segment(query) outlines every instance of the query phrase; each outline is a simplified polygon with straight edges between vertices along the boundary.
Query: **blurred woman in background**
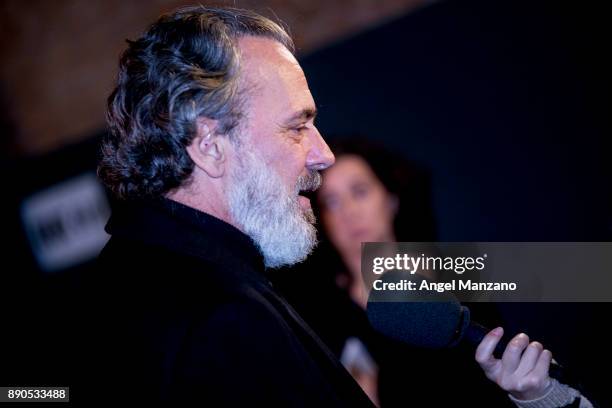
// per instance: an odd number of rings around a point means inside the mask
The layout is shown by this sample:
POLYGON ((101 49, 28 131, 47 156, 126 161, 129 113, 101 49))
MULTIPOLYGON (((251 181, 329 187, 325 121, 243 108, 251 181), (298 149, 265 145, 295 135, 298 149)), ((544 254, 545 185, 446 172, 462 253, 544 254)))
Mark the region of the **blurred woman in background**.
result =
POLYGON ((435 229, 430 202, 429 180, 425 172, 410 164, 400 157, 393 155, 370 143, 357 139, 357 141, 340 142, 335 145, 336 164, 324 172, 324 182, 318 191, 316 201, 323 232, 341 259, 345 268, 338 269, 336 279, 339 286, 347 291, 355 302, 364 308, 367 301, 367 294, 361 278, 361 242, 433 241, 435 237, 435 229))

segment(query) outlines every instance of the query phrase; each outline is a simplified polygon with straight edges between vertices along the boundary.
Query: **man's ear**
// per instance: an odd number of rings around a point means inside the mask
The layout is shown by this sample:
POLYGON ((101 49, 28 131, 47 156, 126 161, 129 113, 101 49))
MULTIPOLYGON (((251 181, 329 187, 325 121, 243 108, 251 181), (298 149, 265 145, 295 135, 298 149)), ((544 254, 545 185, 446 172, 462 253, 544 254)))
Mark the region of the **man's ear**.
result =
POLYGON ((217 127, 217 121, 206 118, 197 118, 197 132, 191 144, 186 148, 187 152, 197 167, 213 178, 218 178, 224 175, 225 169, 225 161, 226 153, 225 151, 227 139, 224 137, 216 134, 215 130, 217 127))

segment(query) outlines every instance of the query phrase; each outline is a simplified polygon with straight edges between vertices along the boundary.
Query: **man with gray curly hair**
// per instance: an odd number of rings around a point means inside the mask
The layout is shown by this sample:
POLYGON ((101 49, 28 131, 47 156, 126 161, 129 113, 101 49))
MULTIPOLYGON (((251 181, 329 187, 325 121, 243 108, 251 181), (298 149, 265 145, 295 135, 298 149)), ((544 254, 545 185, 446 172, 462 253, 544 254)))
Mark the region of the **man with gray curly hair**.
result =
POLYGON ((333 164, 334 156, 314 125, 316 109, 303 72, 293 54, 293 44, 286 31, 277 24, 250 11, 199 6, 187 8, 161 17, 141 38, 131 42, 121 58, 118 83, 108 102, 109 135, 103 140, 99 176, 115 197, 112 216, 106 228, 112 237, 98 259, 98 276, 91 279, 87 300, 94 310, 86 336, 95 342, 95 359, 85 358, 79 387, 73 387, 72 400, 92 394, 104 397, 93 385, 96 379, 112 383, 112 398, 206 402, 210 406, 281 406, 300 407, 325 406, 352 407, 373 405, 329 350, 272 287, 264 270, 303 261, 316 243, 315 217, 304 193, 316 189, 320 183, 319 171, 333 164))

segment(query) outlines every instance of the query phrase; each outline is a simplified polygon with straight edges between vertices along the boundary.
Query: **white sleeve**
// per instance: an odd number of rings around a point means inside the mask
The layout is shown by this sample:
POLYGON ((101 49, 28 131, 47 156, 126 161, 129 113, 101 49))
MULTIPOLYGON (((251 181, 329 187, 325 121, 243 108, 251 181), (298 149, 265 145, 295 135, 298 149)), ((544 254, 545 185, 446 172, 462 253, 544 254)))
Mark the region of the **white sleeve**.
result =
POLYGON ((548 390, 543 396, 533 400, 520 400, 509 394, 509 398, 520 408, 557 408, 564 407, 574 402, 576 398, 580 398, 579 408, 594 408, 590 401, 583 396, 576 390, 564 384, 560 383, 556 379, 551 379, 551 384, 548 390))

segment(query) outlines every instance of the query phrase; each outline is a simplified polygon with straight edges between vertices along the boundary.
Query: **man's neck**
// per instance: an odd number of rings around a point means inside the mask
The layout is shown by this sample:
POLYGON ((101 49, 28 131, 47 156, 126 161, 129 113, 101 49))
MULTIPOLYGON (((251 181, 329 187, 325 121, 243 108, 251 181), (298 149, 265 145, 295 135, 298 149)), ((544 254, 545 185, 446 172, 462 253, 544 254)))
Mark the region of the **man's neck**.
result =
POLYGON ((197 188, 193 188, 193 184, 187 187, 180 187, 166 194, 166 198, 177 202, 208 214, 217 218, 241 230, 233 221, 230 215, 228 206, 223 204, 223 200, 218 199, 218 195, 212 192, 215 190, 209 190, 209 194, 198 193, 197 188))

